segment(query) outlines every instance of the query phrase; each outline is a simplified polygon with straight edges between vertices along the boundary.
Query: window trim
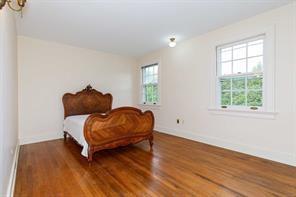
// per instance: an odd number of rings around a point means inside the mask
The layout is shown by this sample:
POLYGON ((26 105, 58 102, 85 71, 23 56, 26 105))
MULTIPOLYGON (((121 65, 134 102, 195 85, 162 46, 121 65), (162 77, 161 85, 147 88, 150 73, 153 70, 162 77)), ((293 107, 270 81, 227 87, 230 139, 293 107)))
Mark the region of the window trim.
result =
POLYGON ((146 106, 160 106, 161 100, 161 85, 160 87, 161 81, 161 70, 160 61, 158 60, 156 61, 152 61, 145 63, 143 63, 140 67, 140 94, 139 105, 146 106), (157 74, 158 80, 157 86, 158 92, 158 102, 154 103, 147 103, 149 102, 144 103, 143 100, 143 74, 142 69, 146 67, 152 66, 154 65, 158 65, 158 76, 157 74))
POLYGON ((228 34, 224 40, 218 40, 212 43, 215 51, 213 58, 215 58, 214 64, 210 71, 210 75, 212 79, 210 82, 210 101, 208 109, 211 113, 215 114, 234 115, 242 116, 253 117, 261 116, 266 117, 266 115, 270 116, 274 116, 278 113, 275 112, 275 59, 275 25, 273 25, 263 28, 259 27, 247 30, 245 29, 236 30, 239 32, 233 32, 232 34, 228 34), (239 108, 221 108, 217 98, 219 98, 220 93, 218 92, 219 90, 217 78, 218 70, 217 68, 218 64, 217 47, 226 46, 229 44, 237 43, 251 38, 255 38, 261 35, 265 35, 264 44, 264 57, 263 55, 264 67, 263 78, 264 78, 262 91, 263 91, 263 99, 264 106, 260 110, 242 109, 244 108, 237 109, 239 108), (258 114, 255 116, 250 114, 258 114))

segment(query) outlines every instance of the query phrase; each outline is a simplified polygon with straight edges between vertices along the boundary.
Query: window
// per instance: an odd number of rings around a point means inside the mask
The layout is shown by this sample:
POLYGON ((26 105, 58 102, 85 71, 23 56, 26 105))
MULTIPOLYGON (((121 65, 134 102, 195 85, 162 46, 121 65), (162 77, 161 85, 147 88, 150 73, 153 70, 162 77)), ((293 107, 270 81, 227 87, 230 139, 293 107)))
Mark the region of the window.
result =
POLYGON ((264 105, 264 67, 264 35, 230 44, 217 47, 217 80, 218 102, 221 108, 244 108, 254 110, 260 110, 264 105))
POLYGON ((142 76, 142 103, 145 104, 151 104, 155 105, 159 103, 159 64, 157 63, 153 64, 152 64, 144 66, 141 68, 142 76))

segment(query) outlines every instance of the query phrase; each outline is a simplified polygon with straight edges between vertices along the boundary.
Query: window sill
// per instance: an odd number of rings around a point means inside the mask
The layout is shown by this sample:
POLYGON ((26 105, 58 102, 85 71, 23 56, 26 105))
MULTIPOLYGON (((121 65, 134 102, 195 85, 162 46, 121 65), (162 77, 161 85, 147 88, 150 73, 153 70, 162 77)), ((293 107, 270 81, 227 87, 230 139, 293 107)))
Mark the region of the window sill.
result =
POLYGON ((208 111, 215 115, 222 115, 229 116, 242 117, 260 119, 276 119, 277 112, 261 111, 246 110, 232 109, 211 108, 210 108, 209 107, 208 111))

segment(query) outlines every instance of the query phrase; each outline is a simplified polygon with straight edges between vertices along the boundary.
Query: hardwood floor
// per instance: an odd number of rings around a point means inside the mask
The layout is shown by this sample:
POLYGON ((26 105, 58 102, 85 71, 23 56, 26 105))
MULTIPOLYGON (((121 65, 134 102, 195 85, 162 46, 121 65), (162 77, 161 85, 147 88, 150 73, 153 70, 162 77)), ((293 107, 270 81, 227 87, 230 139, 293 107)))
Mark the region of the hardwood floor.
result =
POLYGON ((98 152, 94 156, 94 161, 90 164, 80 154, 81 148, 69 139, 65 142, 61 140, 57 140, 21 146, 16 181, 15 196, 116 196, 296 196, 296 168, 289 166, 243 154, 172 136, 159 133, 155 133, 154 151, 149 153, 149 143, 145 142, 131 146, 98 152))

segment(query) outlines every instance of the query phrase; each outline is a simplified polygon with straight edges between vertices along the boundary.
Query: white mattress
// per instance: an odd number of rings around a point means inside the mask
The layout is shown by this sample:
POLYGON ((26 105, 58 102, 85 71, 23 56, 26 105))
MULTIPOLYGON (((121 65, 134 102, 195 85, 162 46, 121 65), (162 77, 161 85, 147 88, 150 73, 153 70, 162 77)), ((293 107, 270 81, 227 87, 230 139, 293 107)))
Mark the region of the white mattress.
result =
POLYGON ((89 115, 78 115, 74 116, 70 116, 65 119, 64 122, 63 127, 64 125, 64 131, 67 131, 79 144, 83 146, 83 148, 81 154, 86 157, 88 156, 88 145, 85 139, 83 130, 84 128, 84 124, 89 115))

